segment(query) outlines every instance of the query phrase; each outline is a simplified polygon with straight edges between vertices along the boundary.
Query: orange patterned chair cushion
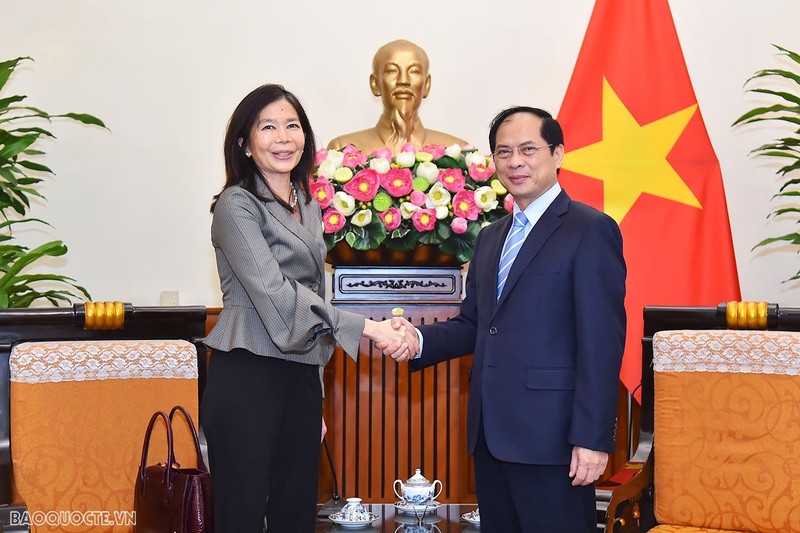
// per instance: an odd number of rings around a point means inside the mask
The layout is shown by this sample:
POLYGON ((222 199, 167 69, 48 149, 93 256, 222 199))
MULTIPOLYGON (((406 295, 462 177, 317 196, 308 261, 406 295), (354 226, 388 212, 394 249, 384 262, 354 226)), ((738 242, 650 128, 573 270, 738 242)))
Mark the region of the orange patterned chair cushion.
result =
POLYGON ((660 526, 653 531, 742 531, 777 532, 800 531, 800 334, 789 332, 716 330, 712 331, 664 331, 654 335, 655 433, 655 514, 660 526), (669 529, 689 525, 693 529, 669 529))
MULTIPOLYGON (((132 531, 133 491, 146 426, 153 412, 170 409, 175 403, 185 406, 196 420, 198 410, 197 387, 197 353, 193 344, 183 341, 75 341, 24 343, 15 346, 10 357, 11 399, 10 403, 11 437, 15 500, 27 503, 34 532, 128 532, 132 531)), ((176 423, 176 458, 184 466, 194 466, 196 462, 187 427, 179 417, 176 423)), ((148 463, 152 464, 166 460, 166 447, 164 431, 154 432, 148 463)))

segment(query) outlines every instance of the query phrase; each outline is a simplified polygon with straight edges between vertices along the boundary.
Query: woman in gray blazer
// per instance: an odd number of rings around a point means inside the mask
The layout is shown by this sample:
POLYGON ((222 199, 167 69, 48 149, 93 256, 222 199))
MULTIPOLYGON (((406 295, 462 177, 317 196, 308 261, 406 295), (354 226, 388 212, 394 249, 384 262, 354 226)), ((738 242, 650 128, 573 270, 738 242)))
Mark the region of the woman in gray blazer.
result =
POLYGON ((311 199, 308 182, 316 152, 313 130, 297 97, 279 85, 268 84, 254 90, 242 100, 231 116, 224 141, 226 184, 212 203, 213 220, 211 232, 223 297, 223 311, 204 343, 212 349, 207 385, 201 408, 202 422, 208 441, 210 463, 215 489, 216 532, 261 533, 265 515, 269 532, 313 532, 315 522, 321 427, 323 435, 321 374, 337 343, 355 360, 362 335, 395 348, 397 354, 416 349, 416 338, 403 328, 393 329, 389 321, 377 323, 360 315, 339 310, 324 300, 324 262, 326 250, 322 235, 321 209, 311 199))

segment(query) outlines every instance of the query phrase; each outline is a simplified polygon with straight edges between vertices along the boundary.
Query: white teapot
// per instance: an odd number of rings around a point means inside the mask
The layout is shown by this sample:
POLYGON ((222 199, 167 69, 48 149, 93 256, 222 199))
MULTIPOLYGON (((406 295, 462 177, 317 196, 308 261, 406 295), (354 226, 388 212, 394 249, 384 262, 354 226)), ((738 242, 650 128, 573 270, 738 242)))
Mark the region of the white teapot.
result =
POLYGON ((415 474, 404 483, 400 479, 394 480, 393 489, 398 498, 411 505, 425 505, 430 503, 438 497, 442 490, 442 484, 440 480, 434 480, 432 483, 421 474, 421 469, 417 468, 415 474), (401 487, 398 493, 398 483, 401 487), (438 483, 438 491, 435 489, 438 483))

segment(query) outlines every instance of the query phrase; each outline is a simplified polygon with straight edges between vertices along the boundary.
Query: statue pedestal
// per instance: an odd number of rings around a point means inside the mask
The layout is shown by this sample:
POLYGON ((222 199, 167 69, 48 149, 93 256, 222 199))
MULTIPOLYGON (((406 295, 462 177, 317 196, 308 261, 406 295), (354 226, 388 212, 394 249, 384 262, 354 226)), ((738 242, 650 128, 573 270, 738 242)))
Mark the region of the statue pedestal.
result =
POLYGON ((456 306, 461 303, 462 283, 461 267, 392 267, 388 266, 374 267, 334 267, 332 304, 363 303, 377 305, 384 301, 389 308, 408 303, 415 304, 430 303, 450 303, 456 306))
MULTIPOLYGON (((338 348, 325 370, 324 416, 329 428, 326 439, 330 446, 339 484, 339 494, 356 495, 366 502, 390 502, 396 500, 392 486, 394 479, 407 479, 418 467, 431 479, 440 479, 443 483, 442 493, 437 500, 443 502, 475 502, 474 472, 466 450, 466 401, 472 356, 460 357, 413 374, 406 363, 398 364, 375 348, 369 340, 362 339, 358 361, 354 362, 338 348)), ((428 324, 456 316, 461 302, 462 276, 461 267, 335 266, 333 276, 333 304, 342 309, 358 313, 378 321, 391 317, 391 308, 402 307, 406 318, 415 325, 428 324)), ((320 486, 323 491, 332 486, 332 480, 323 468, 320 486)))

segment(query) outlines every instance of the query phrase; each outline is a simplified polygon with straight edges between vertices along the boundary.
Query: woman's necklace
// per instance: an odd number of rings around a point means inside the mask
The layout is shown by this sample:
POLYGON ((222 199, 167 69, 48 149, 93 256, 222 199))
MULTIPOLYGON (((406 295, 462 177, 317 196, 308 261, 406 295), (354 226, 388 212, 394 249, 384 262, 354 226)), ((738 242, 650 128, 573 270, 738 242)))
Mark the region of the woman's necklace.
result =
POLYGON ((290 184, 290 192, 289 205, 293 210, 296 208, 298 200, 296 190, 294 184, 290 184))

